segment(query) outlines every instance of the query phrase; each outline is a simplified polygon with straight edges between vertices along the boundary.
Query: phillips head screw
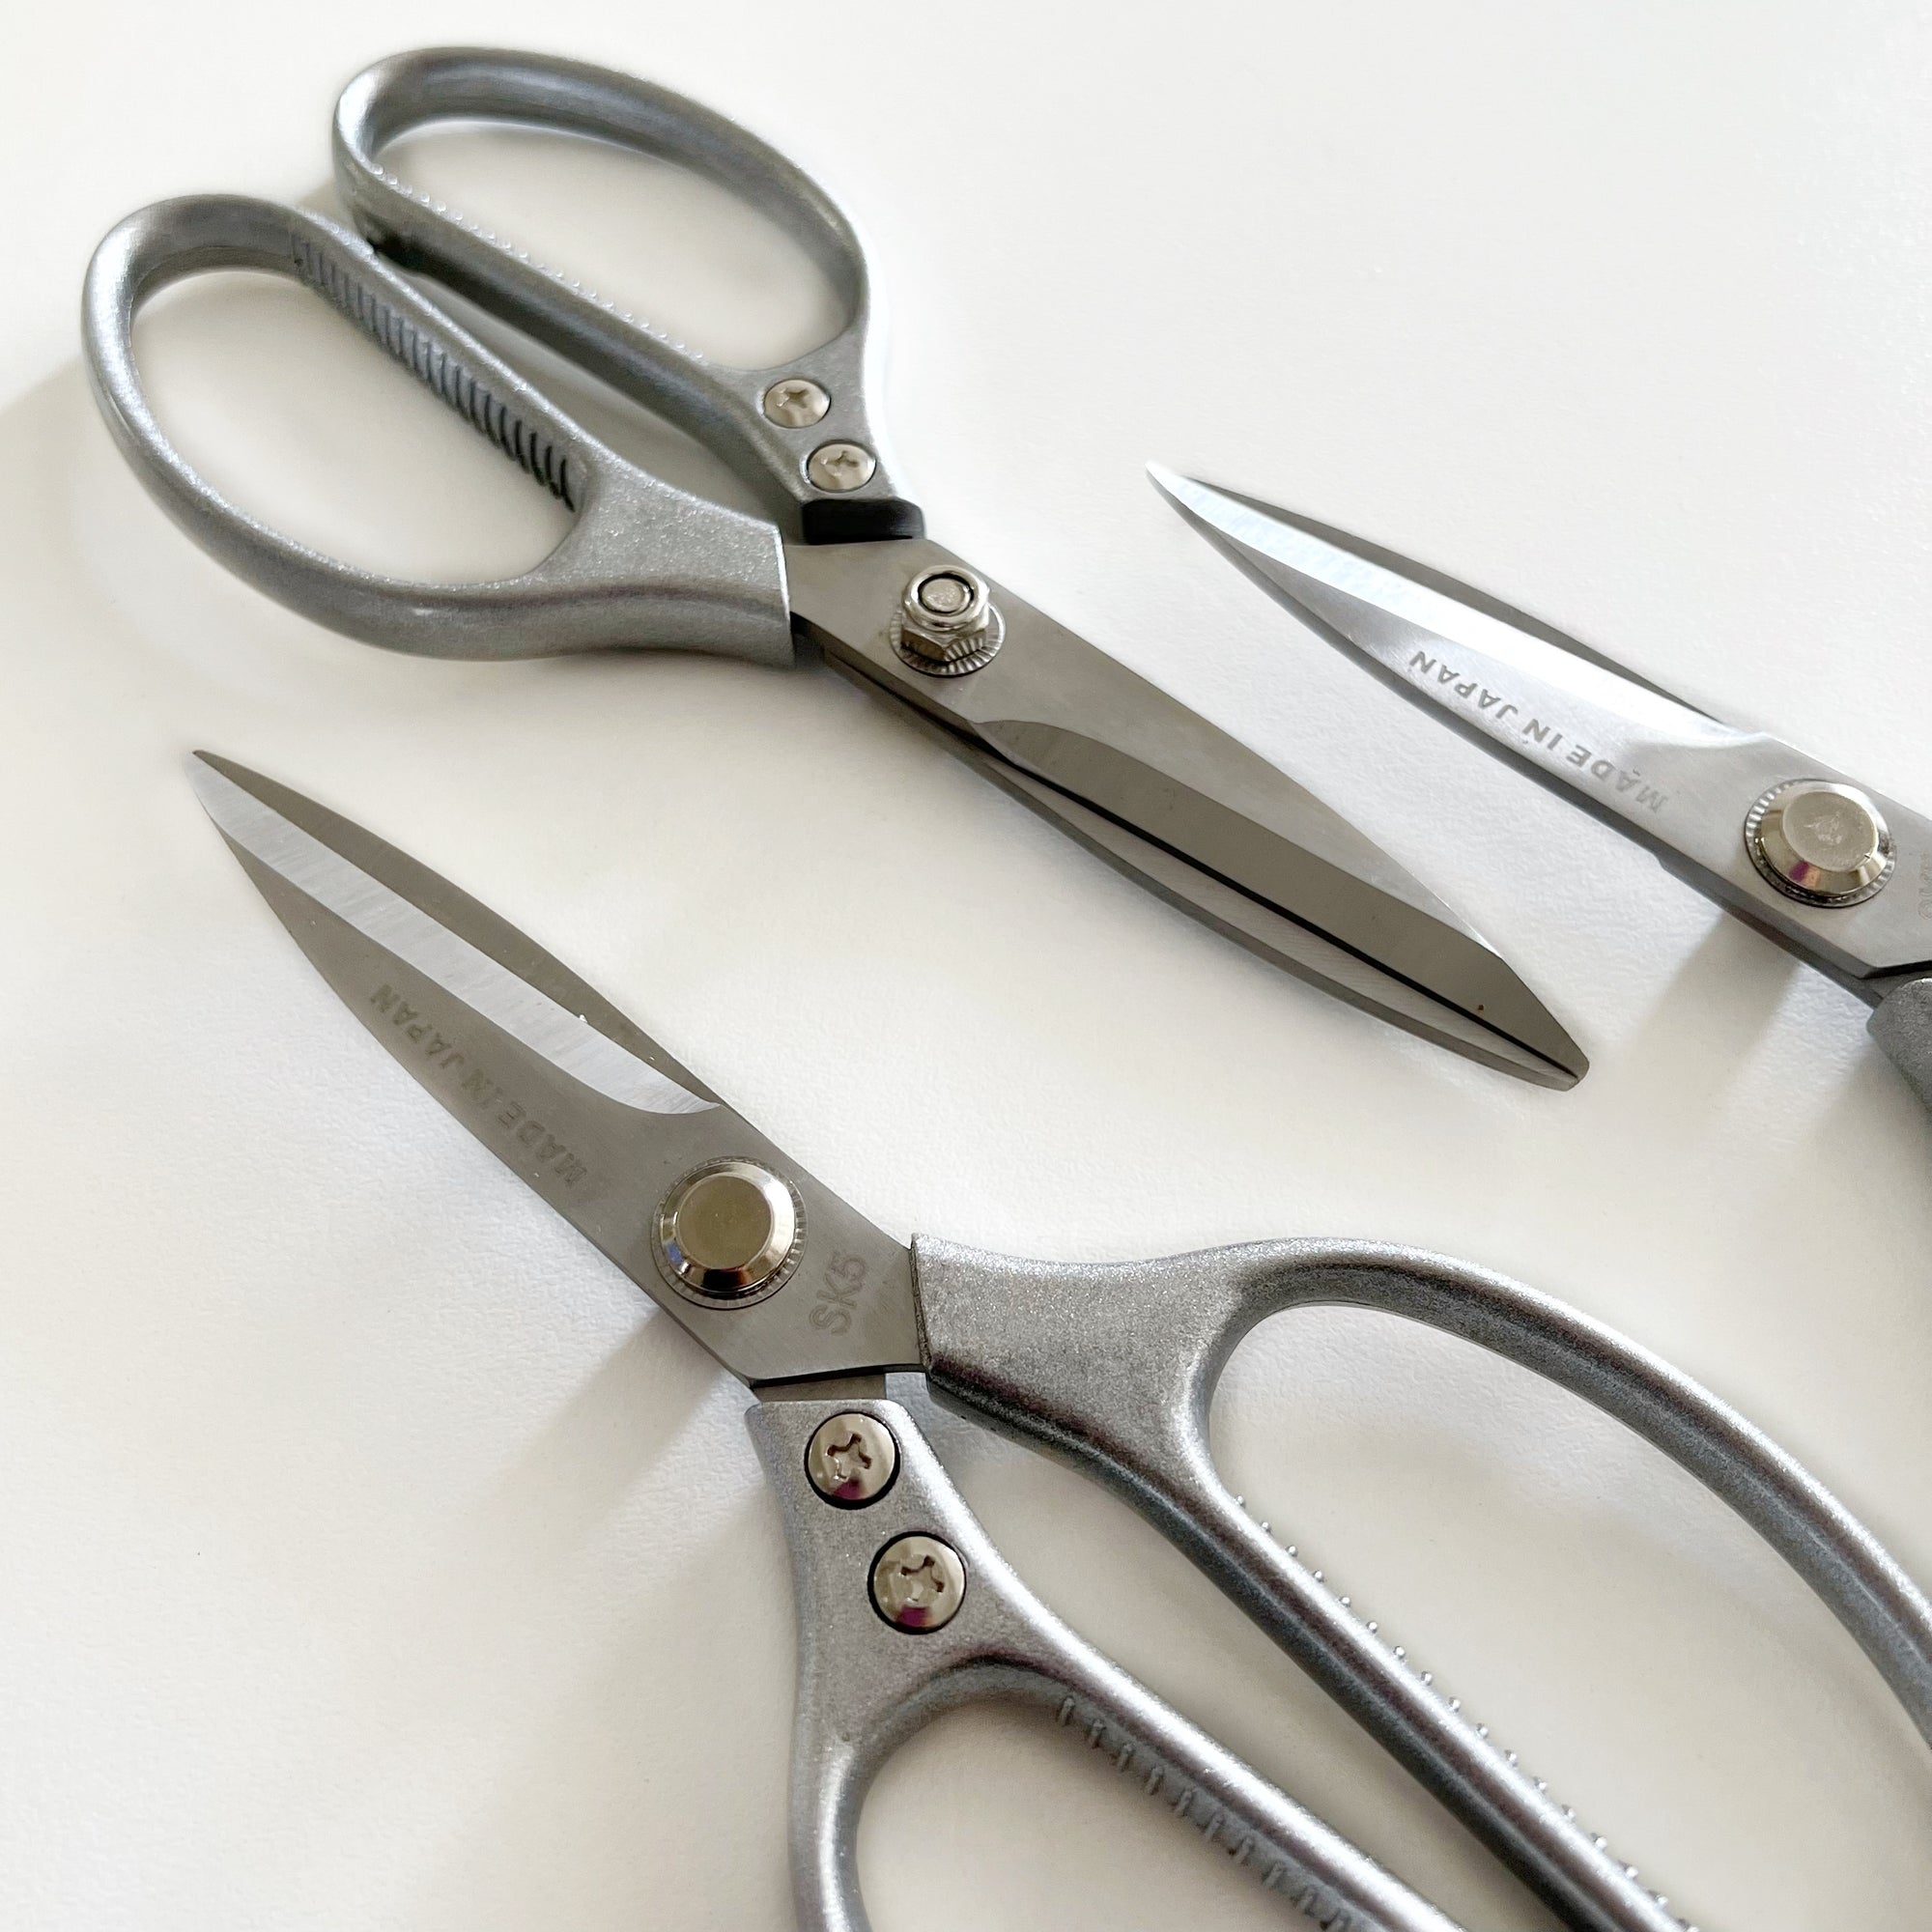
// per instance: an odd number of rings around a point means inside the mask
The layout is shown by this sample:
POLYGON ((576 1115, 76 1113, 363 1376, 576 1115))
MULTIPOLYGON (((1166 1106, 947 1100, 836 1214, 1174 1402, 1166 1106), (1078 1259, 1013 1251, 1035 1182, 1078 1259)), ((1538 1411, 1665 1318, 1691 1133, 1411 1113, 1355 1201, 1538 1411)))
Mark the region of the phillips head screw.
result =
POLYGON ((808 1477, 819 1497, 842 1508, 862 1508, 879 1499, 890 1488, 898 1470, 897 1444, 890 1430, 874 1416, 861 1411, 844 1411, 826 1418, 813 1433, 805 1454, 808 1477))
POLYGON ((952 1621, 962 1604, 967 1581, 964 1563, 949 1544, 928 1535, 913 1534, 894 1539, 875 1558, 870 1580, 872 1601, 881 1617, 897 1629, 916 1634, 937 1631, 952 1621))

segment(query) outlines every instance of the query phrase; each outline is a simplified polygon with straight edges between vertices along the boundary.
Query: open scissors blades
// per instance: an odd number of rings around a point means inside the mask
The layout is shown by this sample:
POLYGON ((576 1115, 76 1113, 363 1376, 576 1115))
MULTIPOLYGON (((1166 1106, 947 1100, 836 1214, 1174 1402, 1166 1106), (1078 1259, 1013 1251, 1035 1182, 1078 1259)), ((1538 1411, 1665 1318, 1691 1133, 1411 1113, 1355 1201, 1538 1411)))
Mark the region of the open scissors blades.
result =
POLYGON ((1154 467, 1156 487, 1228 556, 1322 637, 1347 647, 1408 697, 1645 844, 1690 884, 1874 1007, 1869 1030, 1932 1107, 1932 820, 1768 734, 1730 726, 1547 626, 1434 572, 1311 520, 1154 467))
POLYGON ((796 619, 840 669, 895 696, 978 769, 1137 881, 1259 953, 1387 1020, 1488 1065, 1548 1087, 1570 1087, 1587 1067, 1583 1053, 1514 970, 1447 906, 1366 836, 1281 770, 1114 659, 1006 590, 991 586, 1007 639, 1000 653, 967 677, 934 677, 911 667, 902 641, 909 588, 958 571, 985 583, 937 546, 925 541, 789 550, 787 560, 796 619))
POLYGON ((1159 1261, 1085 1266, 1009 1260, 922 1236, 904 1244, 874 1227, 535 943, 408 856, 286 787, 206 754, 190 767, 204 805, 274 911, 349 1009, 418 1084, 760 1397, 750 1422, 792 1548, 800 1650, 791 1853, 804 1925, 865 1932, 853 1846, 865 1786, 893 1748, 927 1719, 971 1698, 994 1697, 1042 1709, 1226 1851, 1293 1914, 1356 1932, 1455 1932, 1443 1915, 1089 1647, 1031 1596, 968 1513, 904 1406, 885 1398, 885 1373, 911 1370, 952 1408, 1083 1467, 1144 1514, 1574 1926, 1592 1932, 1672 1932, 1681 1922, 1635 1868, 1576 1824, 1554 1796, 1247 1512, 1214 1473, 1205 1428, 1215 1378, 1244 1332, 1271 1314, 1321 1302, 1367 1308, 1441 1327, 1536 1371, 1619 1418, 1699 1477, 1788 1557, 1882 1671, 1921 1732, 1932 1738, 1932 1608, 1879 1545, 1812 1477, 1719 1401, 1633 1344, 1532 1290, 1442 1258, 1361 1242, 1272 1241, 1159 1261))
POLYGON ((110 429, 145 485, 190 535, 261 591, 345 634, 406 652, 462 658, 525 657, 643 644, 696 649, 786 666, 803 632, 835 666, 939 731, 948 747, 1134 879, 1273 962, 1422 1037, 1539 1084, 1569 1087, 1586 1060, 1556 1019, 1487 943, 1374 842, 1247 747, 924 536, 924 518, 889 474, 867 403, 869 269, 854 230, 821 189, 791 163, 725 118, 651 82, 543 55, 445 47, 394 57, 357 76, 340 98, 334 132, 337 187, 364 233, 262 200, 204 194, 157 204, 122 221, 99 248, 87 281, 82 328, 91 378, 110 429), (173 279, 221 266, 281 273, 306 285, 562 502, 574 520, 554 553, 522 576, 478 585, 402 582, 314 553, 226 501, 171 442, 147 401, 133 355, 132 325, 140 303, 173 279), (523 124, 598 139, 706 172, 777 220, 821 265, 846 310, 837 336, 773 369, 726 369, 692 353, 409 185, 389 152, 400 135, 450 120, 523 124), (709 444, 770 507, 752 517, 671 487, 609 448, 427 296, 399 267, 455 291, 709 444))

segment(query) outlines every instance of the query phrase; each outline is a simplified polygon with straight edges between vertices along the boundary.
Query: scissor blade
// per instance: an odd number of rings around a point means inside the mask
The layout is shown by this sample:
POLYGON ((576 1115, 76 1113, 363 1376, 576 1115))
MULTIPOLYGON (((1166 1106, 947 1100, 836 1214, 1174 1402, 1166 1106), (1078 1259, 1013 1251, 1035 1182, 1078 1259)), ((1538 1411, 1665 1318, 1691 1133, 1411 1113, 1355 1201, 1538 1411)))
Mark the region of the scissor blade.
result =
MULTIPOLYGON (((1776 892, 1758 874, 1744 846, 1744 823, 1755 803, 1776 785, 1802 777, 1849 781, 1820 761, 1770 736, 1727 725, 1561 634, 1431 571, 1310 520, 1150 465, 1156 487, 1227 556, 1320 635, 1353 651, 1407 696, 1656 850, 1675 871, 1842 980, 1856 983, 1916 966, 1932 941, 1919 892, 1894 890, 1849 908, 1806 906, 1776 892)), ((1894 801, 1880 799, 1897 846, 1897 871, 1905 881, 1932 877, 1932 823, 1894 801)))
POLYGON ((463 1125, 748 1382, 919 1364, 908 1250, 880 1233, 720 1100, 596 992, 510 924, 415 861, 292 789, 205 752, 188 762, 197 794, 250 877, 322 976, 372 1035, 463 1125), (738 1307, 700 1303, 670 1288, 652 1234, 656 1210, 671 1182, 706 1162, 732 1155, 758 1161, 789 1181, 803 1207, 800 1257, 783 1286, 763 1300, 738 1307))
POLYGON ((1569 1087, 1587 1067, 1582 1051, 1509 966, 1449 908, 1363 834, 1260 755, 1010 593, 994 586, 1006 639, 991 663, 966 676, 933 678, 906 666, 893 640, 892 616, 910 575, 958 563, 936 545, 921 542, 794 551, 789 557, 794 613, 835 664, 909 704, 958 753, 1138 881, 1272 961, 1413 1033, 1540 1085, 1569 1087))

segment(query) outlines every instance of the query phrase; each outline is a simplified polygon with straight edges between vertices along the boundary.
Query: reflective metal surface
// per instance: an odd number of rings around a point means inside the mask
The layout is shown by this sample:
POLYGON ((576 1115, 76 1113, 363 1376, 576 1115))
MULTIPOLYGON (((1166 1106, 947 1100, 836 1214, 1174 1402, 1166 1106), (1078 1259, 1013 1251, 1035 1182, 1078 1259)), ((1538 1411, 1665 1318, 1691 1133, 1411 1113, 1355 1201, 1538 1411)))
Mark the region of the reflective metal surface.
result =
POLYGON ((1880 891, 1892 871, 1894 853, 1889 832, 1874 800, 1855 786, 1815 780, 1798 780, 1776 786, 1754 804, 1744 827, 1747 846, 1759 869, 1775 887, 1801 902, 1829 906, 1856 905, 1880 891))
POLYGON ((934 542, 789 548, 787 561, 795 618, 839 669, 918 709, 957 753, 1139 881, 1266 958, 1403 1027, 1478 1061, 1549 1087, 1569 1087, 1588 1066, 1582 1051, 1513 970, 1453 912, 1363 834, 1260 755, 934 542), (894 639, 907 583, 935 573, 981 578, 1007 636, 998 657, 969 677, 935 678, 909 668, 894 639))
POLYGON ((833 441, 821 445, 812 451, 806 464, 806 476, 819 490, 842 494, 858 490, 871 480, 877 469, 876 458, 867 446, 849 441, 833 441))
MULTIPOLYGON (((867 259, 849 220, 811 178, 739 124, 669 89, 640 77, 552 55, 500 48, 447 46, 413 50, 378 62, 350 82, 337 102, 333 132, 335 186, 357 225, 399 263, 463 294, 712 447, 790 525, 820 492, 808 473, 807 455, 821 443, 850 443, 876 458, 881 443, 867 417, 870 298, 867 259), (540 238, 523 237, 523 247, 485 232, 406 180, 388 152, 405 134, 442 123, 479 121, 533 127, 603 141, 700 172, 761 212, 808 250, 844 308, 834 337, 770 370, 741 370, 705 358, 544 264, 540 238), (780 379, 810 383, 828 398, 826 411, 797 426, 766 411, 765 396, 780 379)), ((883 504, 896 496, 885 465, 874 460, 864 484, 838 486, 883 504)), ((655 568, 675 570, 675 556, 666 554, 655 568)))
POLYGON ((869 1924, 859 1890, 858 1829, 867 1792, 879 1769, 902 1743, 932 1719, 974 1701, 1022 1707, 1054 1723, 1077 1748, 1099 1755, 1149 1799, 1146 1820, 1156 1831, 1188 1826, 1279 1902, 1285 1922, 1344 1932, 1458 1932, 1447 1917, 1085 1642, 1029 1590, 984 1533, 904 1407, 880 1400, 865 1410, 903 1446, 900 1479, 875 1511, 828 1508, 804 1471, 806 1443, 830 1421, 827 1402, 772 1400, 757 1405, 747 1420, 778 1506, 790 1552, 799 1647, 789 1839, 801 1932, 866 1932, 869 1924), (876 1606, 869 1581, 882 1545, 905 1537, 952 1552, 966 1582, 947 1622, 917 1632, 894 1627, 876 1606))
POLYGON ((885 1620, 898 1630, 916 1634, 940 1630, 950 1623, 963 1605, 968 1584, 966 1569, 957 1552, 948 1543, 927 1534, 916 1533, 898 1537, 880 1551, 872 1566, 869 1586, 874 1606, 885 1620))
POLYGON ((197 195, 141 210, 111 231, 91 264, 82 317, 88 367, 110 429, 151 493, 192 537, 259 590, 346 634, 390 648, 444 657, 503 658, 647 645, 709 650, 789 664, 794 621, 817 637, 831 658, 949 731, 955 749, 1121 870, 1253 951, 1394 1023, 1489 1065, 1553 1088, 1574 1083, 1586 1065, 1574 1040, 1491 948, 1375 845, 1245 748, 1047 618, 987 582, 922 537, 921 512, 897 494, 867 410, 869 272, 852 226, 810 178, 741 127, 654 83, 549 55, 448 46, 397 55, 359 74, 341 95, 333 132, 337 187, 367 240, 305 212, 239 197, 197 195), (169 281, 217 268, 268 270, 306 284, 565 505, 575 520, 551 556, 515 579, 476 585, 396 582, 295 543, 227 501, 170 443, 148 403, 131 349, 135 312, 169 281), (696 168, 774 218, 816 259, 845 309, 835 338, 770 370, 714 365, 410 185, 391 150, 404 134, 453 119, 517 124, 588 137, 696 168), (428 298, 419 279, 437 281, 705 442, 757 491, 796 546, 787 570, 775 526, 673 490, 623 460, 428 298), (962 701, 940 688, 985 685, 1010 630, 998 694, 962 701), (927 578, 938 601, 899 595, 913 578, 927 578), (964 606, 945 609, 945 582, 968 585, 964 606))
POLYGON ((943 1401, 1101 1480, 1168 1538, 1537 1891, 1566 1924, 1598 1932, 1682 1932, 1654 1874, 1581 1828, 1560 1802, 1378 1631, 1231 1494, 1213 1466, 1207 1425, 1216 1381, 1242 1336, 1265 1318, 1312 1305, 1366 1308, 1437 1327, 1519 1363, 1616 1417, 1696 1476, 1785 1556, 1864 1651, 1925 1740, 1932 1744, 1932 1605, 1866 1528, 1794 1460, 1706 1389, 1602 1324, 1532 1290, 1469 1264, 1379 1243, 1271 1241, 1152 1262, 1090 1266, 1006 1259, 920 1237, 915 1256, 931 1390, 943 1401))
POLYGON ((890 1491, 898 1469, 898 1447, 890 1428, 873 1413, 844 1409, 821 1422, 812 1434, 806 1452, 806 1471, 816 1493, 825 1500, 844 1507, 866 1507, 890 1491))
POLYGON ((978 670, 989 662, 1004 641, 1005 628, 983 578, 963 566, 945 566, 922 570, 909 581, 894 621, 893 641, 901 659, 914 668, 931 675, 957 676, 978 670))
MULTIPOLYGON (((877 1399, 885 1369, 923 1367, 935 1395, 1015 1436, 1066 1457, 1123 1494, 1574 1925, 1589 1932, 1668 1932, 1675 1922, 1649 1886, 1590 1837, 1468 1718, 1243 1511, 1214 1476, 1204 1430, 1214 1382, 1238 1338, 1265 1315, 1313 1302, 1346 1302, 1420 1320, 1485 1346, 1590 1399, 1691 1469, 1782 1552, 1864 1648, 1922 1732, 1932 1739, 1932 1607, 1872 1536, 1789 1457, 1690 1379, 1573 1310, 1482 1270, 1392 1247, 1293 1241, 1103 1267, 1012 1262, 924 1239, 910 1257, 788 1159, 549 954, 413 861, 286 788, 224 762, 197 759, 202 799, 270 905, 360 1022, 451 1112, 761 1394, 752 1424, 787 1520, 799 1590, 802 1690, 795 1748, 794 1861, 807 1925, 864 1927, 850 1856, 858 1806, 870 1773, 920 1722, 967 1697, 993 1693, 1044 1705, 1243 1858, 1295 1909, 1392 1932, 1446 1932, 1448 1921, 1073 1638, 1023 1594, 943 1482, 903 1411, 877 1399), (729 1288, 757 1278, 783 1242, 791 1195, 797 1270, 738 1304, 700 1305, 711 1270, 729 1288), (659 1272, 674 1251, 696 1271, 682 1293, 659 1272)), ((1903 995, 1887 1005, 1908 1033, 1932 1017, 1903 995)))
POLYGON ((1801 905, 1765 880, 1738 835, 1755 801, 1787 781, 1803 778, 1848 785, 1852 781, 1767 734, 1735 729, 1548 632, 1437 577, 1293 514, 1153 468, 1155 484, 1208 539, 1324 638, 1351 648, 1406 694, 1674 860, 1705 890, 1778 934, 1848 983, 1932 965, 1932 820, 1874 792, 1865 792, 1891 831, 1900 870, 1923 888, 1884 894, 1848 908, 1801 905))
POLYGON ((198 795, 259 890, 339 998, 422 1088, 734 1372, 749 1381, 919 1364, 908 1251, 879 1232, 700 1084, 603 998, 526 937, 416 862, 299 794, 235 764, 202 753, 188 762, 198 795), (658 1206, 681 1176, 721 1158, 755 1161, 798 1191, 805 1236, 793 1269, 768 1295, 741 1308, 671 1293, 657 1257, 658 1206))
POLYGON ((787 428, 807 427, 821 421, 830 408, 830 398, 820 385, 807 379, 783 378, 769 386, 762 399, 763 412, 770 422, 787 428))
POLYGON ((803 1208, 788 1182, 757 1162, 729 1157, 705 1163, 674 1182, 660 1207, 654 1229, 655 1255, 672 1289, 704 1301, 742 1306, 776 1292, 789 1277, 803 1243, 803 1208))
POLYGON ((1220 551, 1323 638, 1352 651, 1406 696, 1648 846, 1689 882, 1877 1008, 1867 1027, 1921 1097, 1932 1096, 1932 1043, 1918 1018, 1932 963, 1932 821, 1768 734, 1730 727, 1520 611, 1391 553, 1302 517, 1150 466, 1156 486, 1220 551), (1818 801, 1797 841, 1752 816, 1797 781, 1818 801), (1816 869, 1834 875, 1821 894, 1804 883, 1816 869))

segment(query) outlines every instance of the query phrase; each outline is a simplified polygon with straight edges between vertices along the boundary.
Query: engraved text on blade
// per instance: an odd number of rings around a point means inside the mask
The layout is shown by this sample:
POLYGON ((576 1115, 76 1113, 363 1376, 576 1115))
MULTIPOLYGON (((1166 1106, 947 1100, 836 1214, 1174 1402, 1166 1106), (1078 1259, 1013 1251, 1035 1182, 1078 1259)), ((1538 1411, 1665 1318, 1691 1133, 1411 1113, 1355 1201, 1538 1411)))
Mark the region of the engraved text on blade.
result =
MULTIPOLYGON (((574 1189, 590 1173, 585 1163, 513 1099, 440 1029, 386 982, 371 995, 370 1007, 387 1017, 395 1032, 419 1050, 422 1059, 448 1075, 458 1098, 525 1150, 532 1168, 574 1189)), ((389 1044, 402 1056, 400 1044, 392 1039, 389 1044)))
POLYGON ((1460 668, 1418 648, 1412 652, 1406 668, 1413 680, 1427 688, 1432 683, 1449 691, 1493 733, 1503 737, 1506 724, 1517 732, 1525 750, 1532 746, 1593 779, 1620 798, 1660 813, 1670 796, 1645 780, 1641 774, 1597 754, 1590 747, 1567 738, 1563 730, 1540 718, 1523 716, 1519 705, 1489 687, 1480 677, 1467 677, 1460 668))

